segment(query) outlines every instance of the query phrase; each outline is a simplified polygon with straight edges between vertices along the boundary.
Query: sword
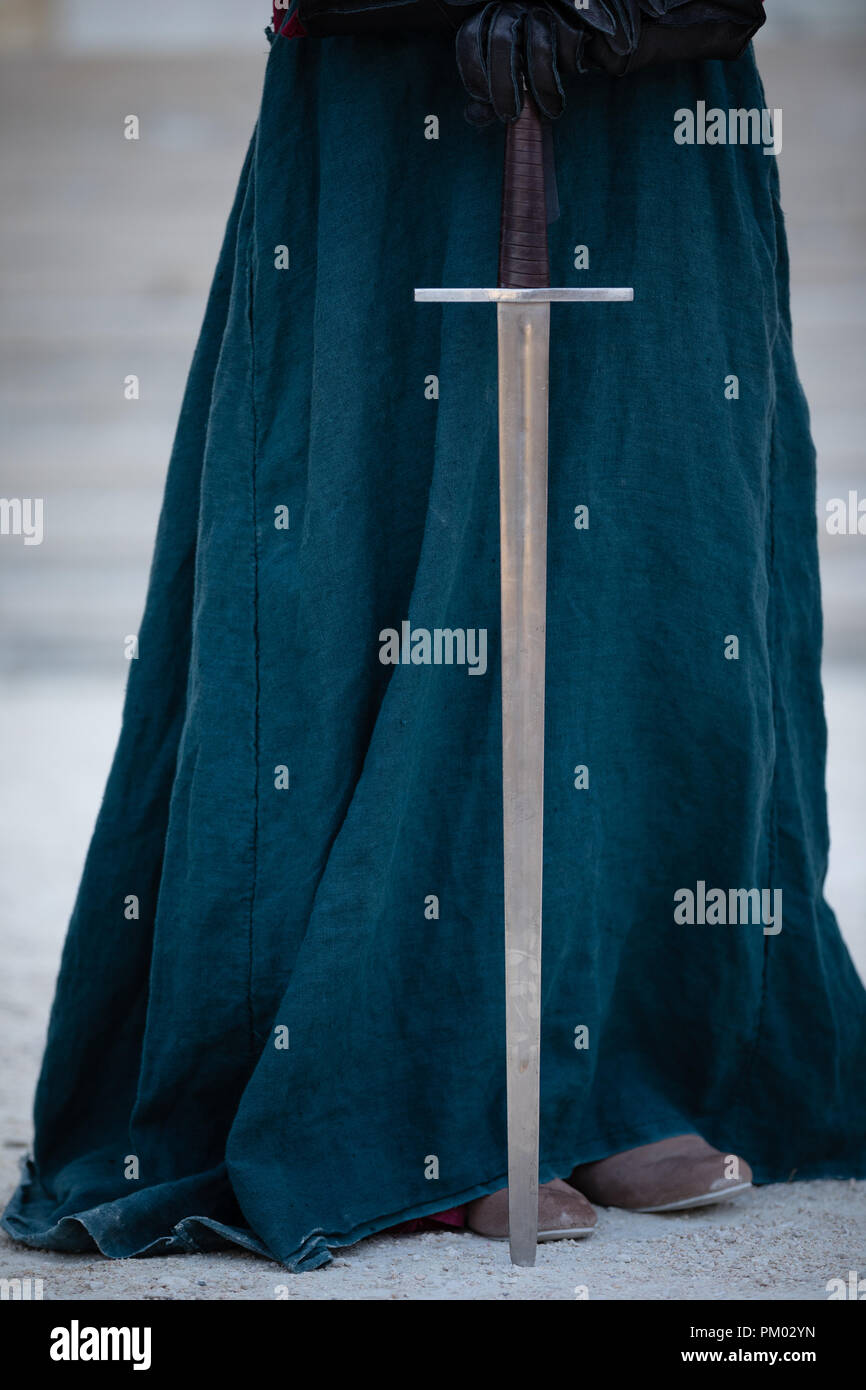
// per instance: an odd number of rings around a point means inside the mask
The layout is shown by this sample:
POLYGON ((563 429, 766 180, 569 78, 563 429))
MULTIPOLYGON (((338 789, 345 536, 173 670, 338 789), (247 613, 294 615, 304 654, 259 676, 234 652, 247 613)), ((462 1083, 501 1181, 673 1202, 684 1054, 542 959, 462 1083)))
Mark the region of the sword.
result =
POLYGON ((550 304, 556 302, 612 302, 633 300, 632 288, 550 288, 542 122, 529 92, 525 90, 521 116, 506 128, 498 288, 415 289, 416 302, 497 303, 498 351, 503 824, 505 931, 507 1127, 510 1255, 514 1265, 533 1266, 536 1258, 538 1212, 544 731, 549 347, 550 304))

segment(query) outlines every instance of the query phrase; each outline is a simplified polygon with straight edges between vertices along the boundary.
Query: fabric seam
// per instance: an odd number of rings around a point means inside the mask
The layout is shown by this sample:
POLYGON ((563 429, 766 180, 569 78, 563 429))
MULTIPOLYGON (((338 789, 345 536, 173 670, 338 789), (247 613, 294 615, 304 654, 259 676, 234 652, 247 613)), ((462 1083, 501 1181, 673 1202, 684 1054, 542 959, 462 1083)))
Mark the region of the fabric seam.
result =
POLYGON ((255 218, 253 209, 252 229, 247 265, 247 321, 250 349, 250 404, 252 435, 251 502, 252 540, 253 670, 254 692, 253 727, 253 808, 251 850, 252 864, 248 934, 247 1008, 251 1057, 257 1060, 255 1018, 253 1001, 254 917, 257 882, 259 825, 260 727, 260 647, 259 624, 259 564, 257 478, 259 429, 256 405, 256 361, 254 315, 255 268, 254 263, 254 238, 255 218))

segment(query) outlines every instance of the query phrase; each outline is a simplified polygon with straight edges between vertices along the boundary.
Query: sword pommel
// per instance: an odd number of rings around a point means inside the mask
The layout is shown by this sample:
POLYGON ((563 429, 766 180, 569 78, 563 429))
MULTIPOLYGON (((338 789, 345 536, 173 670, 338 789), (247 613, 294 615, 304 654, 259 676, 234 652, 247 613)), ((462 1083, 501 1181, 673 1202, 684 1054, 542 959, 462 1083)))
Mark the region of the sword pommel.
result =
POLYGON ((506 127, 506 139, 500 233, 499 286, 511 288, 542 288, 550 285, 549 269, 542 119, 529 92, 525 90, 521 115, 506 127))

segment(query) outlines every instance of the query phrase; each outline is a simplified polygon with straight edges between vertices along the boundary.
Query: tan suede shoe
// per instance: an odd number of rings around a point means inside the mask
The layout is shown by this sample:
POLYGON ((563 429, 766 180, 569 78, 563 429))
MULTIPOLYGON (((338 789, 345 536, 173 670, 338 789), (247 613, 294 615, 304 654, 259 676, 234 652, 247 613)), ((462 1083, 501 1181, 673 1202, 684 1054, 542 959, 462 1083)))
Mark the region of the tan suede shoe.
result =
POLYGON ((680 1210, 717 1203, 751 1187, 752 1172, 747 1162, 733 1155, 726 1155, 711 1146, 697 1134, 685 1134, 635 1148, 593 1163, 577 1166, 568 1180, 597 1205, 619 1207, 637 1212, 654 1213, 680 1210))
MULTIPOLYGON (((588 1200, 562 1179, 556 1179, 539 1187, 539 1241, 581 1238, 590 1234, 598 1219, 588 1200)), ((467 1225, 474 1232, 490 1239, 503 1240, 508 1239, 508 1189, 504 1188, 468 1204, 466 1214, 467 1225)))

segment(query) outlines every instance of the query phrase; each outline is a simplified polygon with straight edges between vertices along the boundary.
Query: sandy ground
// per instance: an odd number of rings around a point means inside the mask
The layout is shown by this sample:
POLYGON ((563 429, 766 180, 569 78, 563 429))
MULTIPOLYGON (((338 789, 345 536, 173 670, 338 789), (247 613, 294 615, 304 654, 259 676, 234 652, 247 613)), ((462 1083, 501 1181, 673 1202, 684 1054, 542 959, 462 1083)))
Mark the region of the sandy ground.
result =
MULTIPOLYGON (((0 546, 0 768, 0 916, 4 970, 0 988, 0 1201, 5 1201, 30 1138, 29 1112, 63 934, 118 729, 125 664, 118 656, 124 634, 137 628, 162 483, 179 399, 226 212, 259 95, 261 56, 62 62, 45 54, 0 62, 4 214, 0 228, 0 393, 5 447, 0 492, 9 496, 46 496, 46 544, 26 550, 0 546), (149 137, 132 150, 118 138, 118 119, 139 111, 149 137), (116 386, 130 371, 140 372, 145 389, 132 415, 116 386)), ((660 1218, 604 1212, 590 1241, 542 1246, 535 1271, 511 1271, 505 1246, 451 1233, 375 1238, 346 1251, 327 1269, 295 1279, 262 1259, 236 1253, 123 1262, 25 1251, 0 1238, 0 1277, 42 1277, 45 1298, 271 1299, 283 1288, 294 1299, 573 1299, 582 1287, 591 1299, 825 1299, 827 1280, 866 1270, 866 1185, 829 1182, 766 1187, 722 1208, 660 1218)), ((863 262, 865 181, 850 174, 864 135, 863 43, 791 44, 783 42, 760 54, 769 104, 785 106, 784 191, 792 247, 797 345, 819 449, 819 504, 861 484, 866 408, 860 381, 866 322, 863 262)), ((866 540, 820 533, 827 622, 830 819, 833 845, 828 893, 862 974, 866 975, 866 751, 862 715, 866 685, 866 540)))
POLYGON ((262 1259, 233 1253, 122 1261, 0 1250, 1 1273, 43 1278, 44 1299, 255 1300, 501 1300, 827 1300, 827 1281, 866 1268, 866 1183, 824 1183, 776 1186, 755 1191, 709 1213, 659 1217, 604 1211, 590 1239, 541 1245, 534 1270, 511 1268, 506 1245, 464 1234, 427 1233, 401 1237, 377 1236, 348 1249, 324 1269, 295 1277, 262 1259))

